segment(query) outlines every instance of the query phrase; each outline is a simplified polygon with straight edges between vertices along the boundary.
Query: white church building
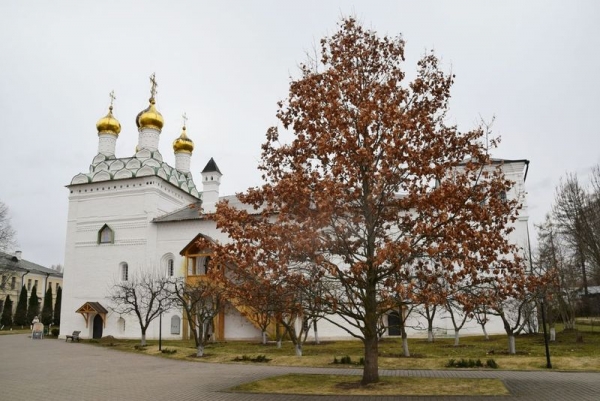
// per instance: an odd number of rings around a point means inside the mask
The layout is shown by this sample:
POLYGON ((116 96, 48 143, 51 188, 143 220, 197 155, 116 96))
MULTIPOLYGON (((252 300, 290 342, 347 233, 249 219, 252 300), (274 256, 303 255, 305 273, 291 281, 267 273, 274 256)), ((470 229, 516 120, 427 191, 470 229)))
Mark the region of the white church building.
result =
MULTIPOLYGON (((137 115, 138 143, 135 154, 127 157, 116 157, 115 146, 122 127, 112 113, 112 102, 107 115, 97 122, 98 150, 89 167, 89 171, 75 175, 68 186, 69 200, 61 315, 61 337, 81 330, 81 338, 98 338, 108 335, 120 338, 140 338, 140 328, 134 315, 120 315, 112 311, 108 297, 112 284, 119 280, 126 280, 141 269, 176 277, 188 277, 190 260, 194 262, 194 274, 202 274, 195 268, 201 268, 204 256, 193 252, 194 239, 200 234, 208 236, 217 241, 227 241, 227 237, 216 229, 215 223, 202 215, 202 211, 213 212, 218 201, 225 198, 233 205, 242 206, 235 196, 220 197, 219 188, 223 174, 212 157, 198 177, 201 181, 201 188, 197 187, 189 165, 195 145, 187 135, 185 123, 179 137, 172 144, 175 160, 175 167, 165 163, 159 149, 161 132, 165 121, 155 105, 155 84, 154 79, 148 107, 137 115)), ((233 306, 229 304, 219 317, 220 339, 261 339, 261 331, 233 306)), ((516 183, 508 197, 524 197, 524 186, 528 165, 528 160, 506 160, 501 162, 508 178, 516 183)), ((161 337, 174 339, 183 338, 187 333, 182 310, 172 310, 162 315, 161 337)), ((528 243, 527 232, 527 209, 524 203, 511 240, 526 249, 528 243)), ((319 335, 321 339, 347 337, 347 333, 330 323, 320 320, 319 335)), ((441 314, 436 320, 436 330, 439 335, 452 335, 452 324, 441 314)), ((159 338, 159 319, 155 319, 146 333, 148 339, 159 338)), ((487 327, 489 333, 504 333, 499 319, 490 322, 487 327)), ((481 330, 475 322, 462 329, 461 333, 481 334, 481 330)), ((408 322, 412 326, 419 326, 414 322, 408 322)))

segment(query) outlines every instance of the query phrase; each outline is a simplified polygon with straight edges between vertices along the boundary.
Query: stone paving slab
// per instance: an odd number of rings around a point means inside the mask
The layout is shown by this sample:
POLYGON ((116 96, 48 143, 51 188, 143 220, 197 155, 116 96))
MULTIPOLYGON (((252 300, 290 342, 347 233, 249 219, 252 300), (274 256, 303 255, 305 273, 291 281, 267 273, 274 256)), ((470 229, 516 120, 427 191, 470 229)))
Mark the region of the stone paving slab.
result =
POLYGON ((512 395, 504 397, 465 397, 315 396, 251 394, 229 393, 227 389, 238 384, 276 375, 291 373, 351 374, 360 375, 361 369, 303 368, 229 364, 197 363, 127 353, 83 343, 69 343, 54 339, 32 340, 26 335, 1 335, 0 340, 0 400, 11 401, 28 400, 99 400, 175 400, 179 401, 198 400, 224 401, 235 400, 303 400, 331 401, 336 400, 400 400, 423 401, 428 400, 443 401, 468 399, 469 401, 492 400, 548 400, 575 401, 600 400, 600 373, 586 373, 534 371, 522 372, 515 371, 407 370, 382 370, 380 375, 434 377, 449 377, 498 378, 505 383, 512 395))

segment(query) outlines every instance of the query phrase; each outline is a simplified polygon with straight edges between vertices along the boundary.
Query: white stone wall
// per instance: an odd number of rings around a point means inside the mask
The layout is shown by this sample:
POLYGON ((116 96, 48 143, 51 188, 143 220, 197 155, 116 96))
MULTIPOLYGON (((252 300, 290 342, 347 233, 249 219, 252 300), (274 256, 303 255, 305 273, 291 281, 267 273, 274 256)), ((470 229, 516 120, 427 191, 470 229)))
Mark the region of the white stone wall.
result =
MULTIPOLYGON (((167 254, 173 255, 176 276, 183 277, 185 273, 184 258, 178 253, 200 232, 224 243, 229 239, 221 232, 217 230, 214 222, 205 220, 153 223, 153 219, 193 203, 196 199, 158 177, 146 177, 70 186, 69 207, 65 256, 65 266, 61 320, 61 337, 79 329, 83 338, 92 338, 92 323, 86 329, 84 318, 74 312, 87 301, 99 302, 109 310, 110 305, 106 297, 110 290, 110 283, 120 278, 119 264, 127 262, 132 275, 139 269, 159 271, 166 275, 166 268, 161 262, 167 254), (114 230, 114 244, 98 244, 98 232, 105 223, 114 230)), ((234 308, 229 307, 225 322, 225 335, 227 339, 260 339, 260 331, 234 308)), ((133 316, 122 316, 109 312, 103 334, 124 338, 140 338, 139 325, 133 316)), ((212 182, 209 174, 203 177, 205 207, 213 205, 217 201, 221 175, 214 172, 212 182)), ((318 322, 320 340, 351 338, 347 331, 323 319, 318 322)), ((515 231, 510 235, 511 240, 526 249, 527 241, 527 211, 525 207, 515 225, 515 231)), ((524 192, 523 165, 514 164, 506 167, 510 178, 517 183, 508 195, 509 199, 524 192)), ((182 336, 169 334, 172 315, 182 316, 182 310, 173 310, 163 315, 162 338, 179 338, 182 336)), ((435 324, 438 335, 453 335, 452 323, 441 314, 435 324)), ((140 144, 144 142, 146 147, 158 140, 158 130, 143 130, 149 136, 140 135, 140 144)), ((426 330, 419 330, 414 315, 409 324, 409 336, 427 336, 426 330)), ((504 333, 500 320, 493 317, 487 327, 489 333, 504 333)), ((481 328, 475 323, 470 323, 462 330, 462 334, 481 334, 481 328)), ((147 331, 147 339, 158 338, 158 319, 147 331)), ((308 339, 315 339, 311 328, 308 339)), ((333 318, 341 324, 341 318, 333 318)))
MULTIPOLYGON (((70 187, 69 208, 66 243, 63 297, 61 317, 61 335, 69 334, 75 330, 81 330, 83 338, 92 337, 92 325, 86 328, 84 317, 74 312, 86 302, 99 302, 110 311, 110 304, 106 297, 110 290, 111 283, 120 279, 120 264, 125 261, 129 267, 129 275, 135 274, 136 270, 151 270, 159 268, 159 260, 157 226, 150 221, 156 217, 184 206, 196 200, 157 177, 144 177, 134 179, 76 186, 70 187), (114 232, 114 244, 98 244, 98 232, 106 223, 114 232)), ((117 327, 119 316, 110 312, 102 335, 112 335, 120 337, 140 337, 139 326, 132 317, 125 317, 126 323, 125 332, 119 331, 117 327)), ((180 247, 172 253, 178 254, 180 247)))

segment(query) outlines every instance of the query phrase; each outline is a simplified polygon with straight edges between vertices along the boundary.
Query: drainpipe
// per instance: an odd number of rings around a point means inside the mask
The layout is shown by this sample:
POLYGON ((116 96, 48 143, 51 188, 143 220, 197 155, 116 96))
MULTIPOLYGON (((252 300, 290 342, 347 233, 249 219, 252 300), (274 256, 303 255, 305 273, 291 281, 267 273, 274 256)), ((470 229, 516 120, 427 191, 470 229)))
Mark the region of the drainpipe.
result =
POLYGON ((22 291, 23 285, 24 287, 24 279, 25 275, 29 274, 30 272, 29 270, 25 270, 27 271, 22 275, 21 279, 22 283, 21 288, 19 290, 19 298, 20 296, 20 295, 22 291))
MULTIPOLYGON (((50 273, 46 273, 44 288, 44 291, 42 295, 42 306, 45 299, 45 297, 47 292, 48 280, 50 273)), ((51 302, 53 301, 51 300, 50 300, 51 302)))
POLYGON ((27 269, 26 271, 22 276, 22 282, 21 289, 24 285, 24 276, 30 273, 29 269, 28 271, 27 269))

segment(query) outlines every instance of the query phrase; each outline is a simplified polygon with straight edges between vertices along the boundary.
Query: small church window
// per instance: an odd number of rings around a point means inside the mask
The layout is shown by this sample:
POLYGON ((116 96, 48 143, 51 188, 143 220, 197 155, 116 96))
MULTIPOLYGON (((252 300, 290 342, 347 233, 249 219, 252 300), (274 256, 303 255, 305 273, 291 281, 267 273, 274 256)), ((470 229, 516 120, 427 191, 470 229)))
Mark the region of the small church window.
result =
POLYGON ((11 282, 11 289, 14 290, 16 286, 16 278, 14 277, 12 277, 11 282))
POLYGON ((99 230, 98 235, 98 244, 114 243, 114 233, 112 229, 107 225, 106 224, 99 230))
POLYGON ((169 259, 167 263, 167 273, 168 277, 173 277, 174 275, 174 263, 173 259, 169 259))
POLYGON ((176 335, 180 334, 180 324, 181 320, 179 316, 175 315, 171 317, 171 334, 176 334, 176 335))
POLYGON ((126 263, 122 263, 121 266, 121 280, 124 281, 128 281, 128 264, 126 263))
POLYGON ((117 325, 119 329, 120 333, 124 333, 125 331, 125 324, 126 324, 125 320, 121 317, 120 317, 117 322, 117 325))

